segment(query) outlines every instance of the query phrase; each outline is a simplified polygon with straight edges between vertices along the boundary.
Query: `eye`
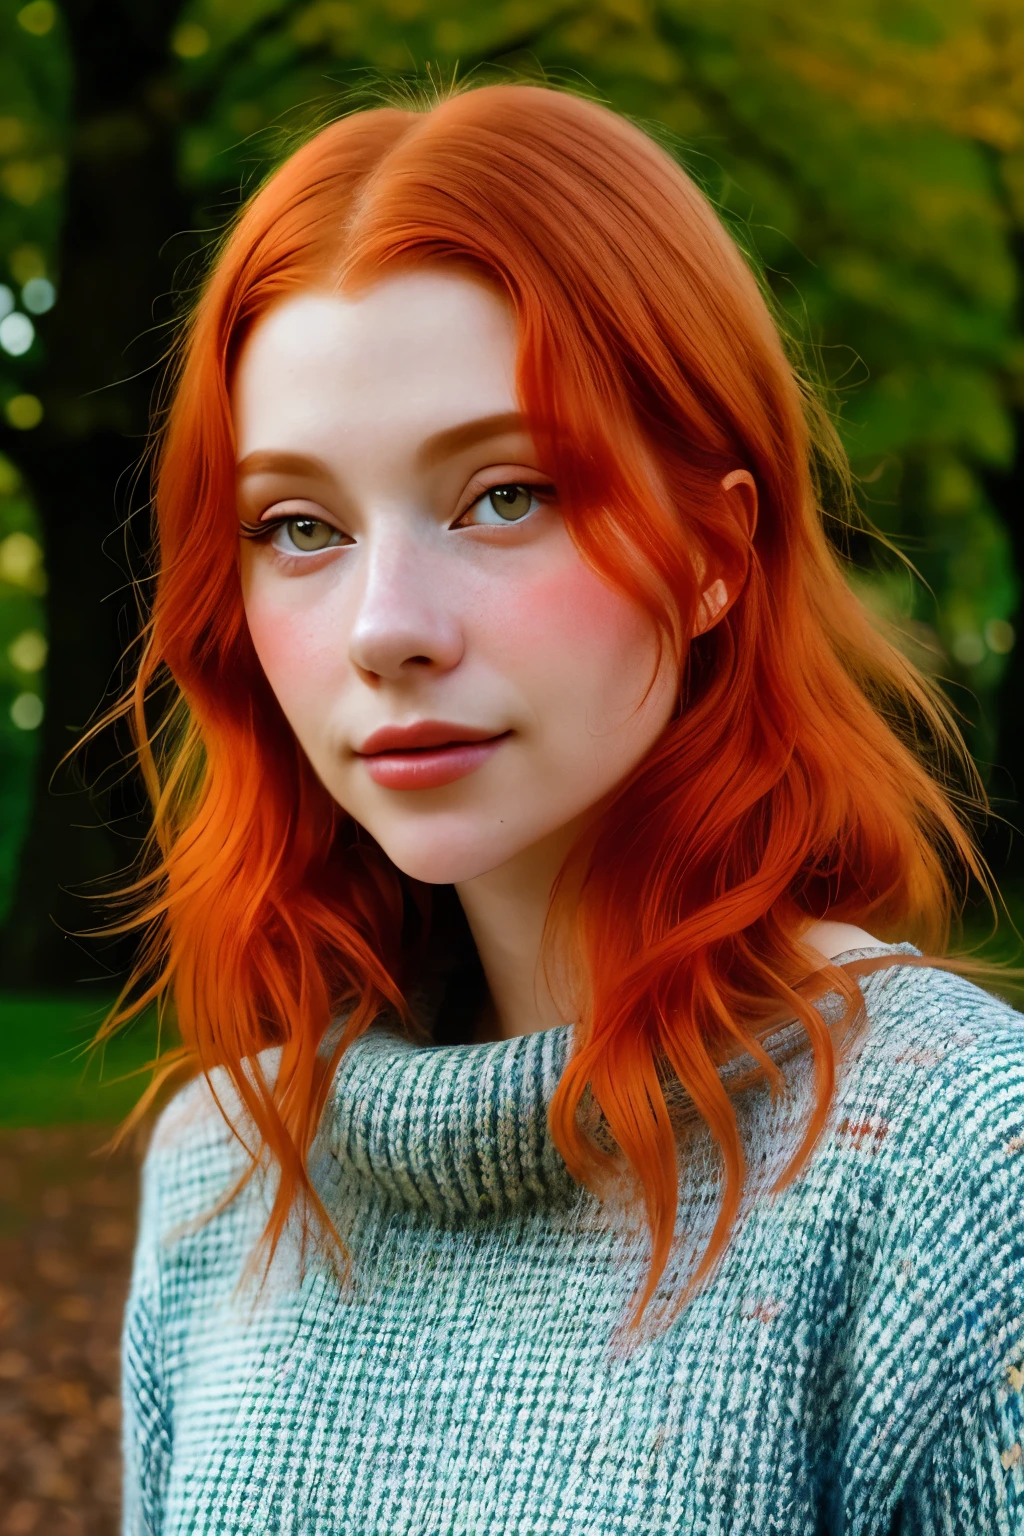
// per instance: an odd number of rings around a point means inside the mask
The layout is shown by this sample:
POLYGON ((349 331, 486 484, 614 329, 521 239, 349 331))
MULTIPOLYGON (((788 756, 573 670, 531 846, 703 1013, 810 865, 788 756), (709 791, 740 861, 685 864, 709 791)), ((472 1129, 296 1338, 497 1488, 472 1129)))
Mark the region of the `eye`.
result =
POLYGON ((539 492, 553 493, 553 488, 511 483, 493 486, 476 500, 458 520, 454 526, 474 525, 497 526, 503 524, 521 522, 541 505, 542 498, 539 492))
POLYGON ((346 537, 330 524, 314 517, 303 515, 282 519, 274 528, 271 544, 281 553, 289 554, 297 552, 312 553, 342 543, 346 537))

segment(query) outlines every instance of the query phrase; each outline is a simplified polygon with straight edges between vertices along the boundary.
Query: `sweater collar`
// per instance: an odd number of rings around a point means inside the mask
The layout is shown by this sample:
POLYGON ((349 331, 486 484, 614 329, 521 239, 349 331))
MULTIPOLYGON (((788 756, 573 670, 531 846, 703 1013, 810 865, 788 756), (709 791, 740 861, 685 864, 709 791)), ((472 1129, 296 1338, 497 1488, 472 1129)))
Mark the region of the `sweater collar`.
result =
MULTIPOLYGON (((572 1050, 572 1024, 486 1044, 420 1045, 409 1040, 398 1023, 384 1017, 348 1047, 338 1067, 328 1107, 326 1128, 328 1149, 341 1164, 378 1187, 396 1203, 458 1218, 506 1214, 518 1206, 571 1203, 579 1192, 553 1142, 546 1112, 572 1050)), ((911 944, 898 944, 846 951, 832 960, 838 964, 884 952, 919 954, 911 944)), ((816 1004, 821 1010, 830 998, 842 1003, 833 993, 816 1004)))
POLYGON ((568 1198, 576 1187, 551 1139, 546 1112, 571 1050, 572 1024, 488 1044, 419 1046, 407 1039, 397 1024, 378 1022, 348 1047, 338 1069, 332 1096, 330 1150, 341 1161, 382 1188, 395 1202, 458 1216, 504 1214, 516 1206, 568 1198))

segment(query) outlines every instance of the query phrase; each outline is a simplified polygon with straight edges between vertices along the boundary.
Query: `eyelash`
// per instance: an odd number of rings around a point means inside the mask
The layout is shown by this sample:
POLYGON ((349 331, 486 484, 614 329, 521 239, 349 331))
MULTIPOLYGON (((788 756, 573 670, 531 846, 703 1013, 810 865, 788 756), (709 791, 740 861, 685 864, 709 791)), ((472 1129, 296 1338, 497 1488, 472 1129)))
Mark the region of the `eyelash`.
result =
MULTIPOLYGON (((486 487, 460 514, 453 527, 487 496, 497 490, 512 486, 526 490, 543 502, 555 501, 557 495, 556 488, 550 483, 537 484, 526 482, 502 481, 486 487)), ((281 515, 256 522, 240 520, 238 526, 241 537, 255 541, 266 538, 280 527, 296 519, 302 514, 281 515)), ((327 521, 323 519, 309 518, 310 521, 327 521)), ((515 522, 510 521, 508 526, 516 526, 515 522)), ((309 558, 299 554, 298 558, 309 558)), ((324 546, 337 548, 342 546, 324 546)))
MULTIPOLYGON (((239 536, 256 541, 262 540, 287 523, 301 518, 303 514, 292 514, 273 517, 255 523, 244 520, 239 520, 239 536)), ((308 516, 307 521, 326 521, 308 516)))

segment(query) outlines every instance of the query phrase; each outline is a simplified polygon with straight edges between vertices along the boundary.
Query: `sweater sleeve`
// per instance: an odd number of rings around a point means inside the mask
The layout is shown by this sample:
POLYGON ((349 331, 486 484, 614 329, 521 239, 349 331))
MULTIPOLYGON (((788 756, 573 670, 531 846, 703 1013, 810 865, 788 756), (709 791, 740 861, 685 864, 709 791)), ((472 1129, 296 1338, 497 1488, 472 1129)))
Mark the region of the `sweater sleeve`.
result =
POLYGON ((172 1431, 163 1364, 164 1341, 162 1328, 160 1244, 160 1193, 159 1160, 152 1144, 142 1171, 142 1195, 131 1285, 123 1323, 121 1344, 123 1485, 122 1492, 122 1536, 158 1536, 162 1529, 163 1493, 171 1456, 172 1431))
POLYGON ((1024 1536, 1024 1377, 1012 1367, 1005 1380, 986 1392, 980 1401, 958 1415, 949 1433, 932 1452, 904 1502, 902 1518, 894 1530, 904 1536, 1024 1536))
POLYGON ((1020 1195, 1024 1164, 1024 1019, 993 1000, 977 998, 952 977, 938 984, 921 1028, 926 1041, 903 1042, 891 1059, 878 1057, 874 1101, 888 1116, 877 1180, 865 1186, 877 1218, 869 1248, 870 1278, 853 1341, 852 1410, 845 1427, 843 1477, 846 1518, 841 1528, 861 1532, 880 1530, 916 1536, 1024 1536, 1024 1205, 1020 1195))
MULTIPOLYGON (((193 1287, 187 1275, 190 1231, 203 1229, 246 1167, 249 1155, 230 1126, 241 1121, 241 1107, 222 1069, 215 1069, 210 1081, 199 1076, 172 1098, 157 1120, 143 1166, 139 1224, 130 1289, 122 1330, 122 1451, 123 1459, 122 1536, 162 1536, 174 1448, 175 1396, 183 1352, 182 1342, 191 1326, 193 1287)), ((255 1207, 255 1231, 232 1228, 241 1263, 265 1220, 265 1209, 255 1207)), ((260 1056, 262 1071, 274 1073, 279 1053, 270 1049, 260 1056)))
POLYGON ((962 1093, 959 1114, 949 1114, 958 1134, 948 1142, 947 1173, 935 1181, 948 1198, 934 1237, 957 1256, 947 1264, 945 1366, 950 1377, 978 1384, 959 1398, 917 1474, 909 1477, 904 1494, 904 1529, 908 1536, 1024 1536, 1024 1223, 1020 1179, 1024 1157, 1024 1021, 1016 1017, 1011 1028, 994 1031, 987 1049, 970 1052, 962 1074, 953 1076, 962 1093))

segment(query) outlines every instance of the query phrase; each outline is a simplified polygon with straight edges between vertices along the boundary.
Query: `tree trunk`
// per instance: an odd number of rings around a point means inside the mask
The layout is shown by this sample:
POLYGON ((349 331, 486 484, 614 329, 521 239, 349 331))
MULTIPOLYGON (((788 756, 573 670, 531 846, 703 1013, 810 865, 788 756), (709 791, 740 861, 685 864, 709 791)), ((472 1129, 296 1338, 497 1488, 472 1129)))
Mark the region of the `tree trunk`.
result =
MULTIPOLYGON (((178 188, 175 155, 178 104, 172 87, 168 40, 182 0, 66 0, 63 10, 71 33, 75 78, 68 188, 57 306, 38 325, 47 356, 35 386, 44 404, 44 422, 31 433, 3 433, 3 447, 29 480, 42 521, 48 579, 49 654, 47 696, 32 811, 9 920, 0 939, 0 974, 6 987, 60 987, 124 968, 130 953, 126 942, 101 951, 68 935, 101 923, 104 911, 85 897, 84 884, 110 875, 130 861, 143 826, 134 786, 90 796, 81 786, 81 767, 63 767, 50 785, 59 761, 120 679, 117 660, 137 632, 137 606, 129 581, 123 524, 132 503, 145 505, 145 484, 132 496, 133 472, 144 449, 150 403, 172 309, 169 300, 175 266, 193 247, 172 240, 192 222, 178 188)), ((118 746, 110 738, 91 747, 85 762, 90 781, 114 776, 118 746)))

